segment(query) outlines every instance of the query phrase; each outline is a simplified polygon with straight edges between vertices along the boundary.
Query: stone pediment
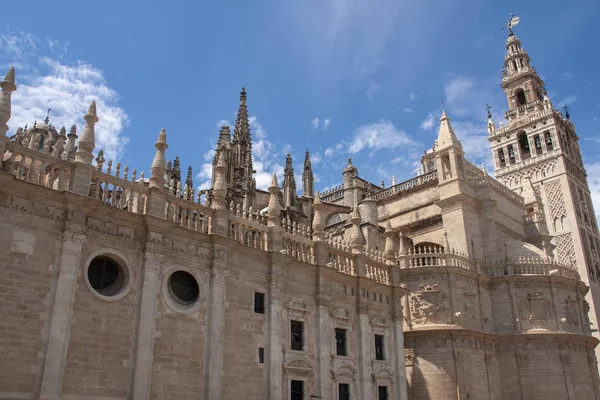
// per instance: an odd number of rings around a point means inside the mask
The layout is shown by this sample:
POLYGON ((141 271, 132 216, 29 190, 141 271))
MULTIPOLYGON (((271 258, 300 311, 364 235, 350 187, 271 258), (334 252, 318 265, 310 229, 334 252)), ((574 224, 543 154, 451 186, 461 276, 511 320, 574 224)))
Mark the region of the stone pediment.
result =
POLYGON ((373 332, 378 333, 385 334, 387 330, 388 326, 387 320, 384 319, 380 317, 373 317, 370 321, 370 323, 372 327, 373 332))
POLYGON ((287 304, 288 316, 291 319, 302 320, 306 319, 310 311, 309 307, 307 306, 301 298, 292 298, 292 300, 287 304))
POLYGON ((314 370, 312 366, 306 361, 299 359, 290 362, 284 366, 284 378, 289 380, 295 377, 303 377, 307 378, 312 379, 314 374, 314 370))
POLYGON ((331 313, 331 316, 335 325, 344 326, 342 327, 350 328, 354 319, 354 313, 353 313, 341 308, 338 308, 331 313))

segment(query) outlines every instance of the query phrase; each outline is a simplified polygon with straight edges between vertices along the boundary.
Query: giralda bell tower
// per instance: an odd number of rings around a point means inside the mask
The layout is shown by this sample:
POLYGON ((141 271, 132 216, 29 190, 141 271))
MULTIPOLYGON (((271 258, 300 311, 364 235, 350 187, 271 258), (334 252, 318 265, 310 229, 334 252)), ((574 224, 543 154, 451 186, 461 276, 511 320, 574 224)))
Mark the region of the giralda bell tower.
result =
POLYGON ((591 288, 585 298, 590 306, 591 329, 599 329, 600 311, 600 239, 586 174, 582 159, 575 127, 566 108, 564 114, 556 110, 547 95, 544 83, 530 63, 530 58, 511 28, 518 23, 518 17, 511 17, 507 25, 509 35, 506 44, 506 53, 501 86, 507 96, 508 110, 505 114, 508 125, 496 127, 488 110, 488 129, 495 167, 495 175, 498 180, 517 193, 521 193, 524 181, 530 179, 538 199, 543 205, 543 214, 536 217, 545 218, 552 238, 550 243, 556 260, 565 264, 576 265, 583 281, 591 288))

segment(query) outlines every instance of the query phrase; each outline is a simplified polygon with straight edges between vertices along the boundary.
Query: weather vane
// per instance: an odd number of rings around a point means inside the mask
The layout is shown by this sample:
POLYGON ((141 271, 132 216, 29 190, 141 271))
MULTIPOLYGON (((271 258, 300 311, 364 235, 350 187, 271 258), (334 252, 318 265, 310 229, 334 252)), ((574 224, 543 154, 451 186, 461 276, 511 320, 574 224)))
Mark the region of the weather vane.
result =
POLYGON ((442 100, 440 100, 440 102, 442 106, 443 109, 445 106, 445 102, 442 100))
POLYGON ((570 118, 569 107, 566 103, 563 107, 563 110, 565 114, 565 117, 568 121, 570 118))
POLYGON ((486 104, 485 109, 486 109, 488 118, 491 119, 492 117, 491 110, 491 106, 488 104, 486 104))
POLYGON ((48 124, 49 122, 49 116, 51 111, 50 107, 47 111, 47 114, 44 122, 46 123, 44 124, 48 124))
POLYGON ((518 16, 514 16, 511 12, 509 19, 501 30, 507 29, 509 34, 509 36, 514 36, 512 28, 517 25, 519 24, 520 20, 518 16))

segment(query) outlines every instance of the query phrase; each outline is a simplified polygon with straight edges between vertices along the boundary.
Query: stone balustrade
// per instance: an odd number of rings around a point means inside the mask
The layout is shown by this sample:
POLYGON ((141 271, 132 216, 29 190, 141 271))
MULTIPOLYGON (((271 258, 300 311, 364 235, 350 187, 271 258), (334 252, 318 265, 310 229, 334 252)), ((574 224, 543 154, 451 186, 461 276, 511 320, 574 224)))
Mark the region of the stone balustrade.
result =
MULTIPOLYGON (((267 217, 253 211, 251 207, 245 211, 238 203, 218 218, 227 218, 226 229, 219 233, 215 229, 215 210, 200 203, 193 201, 193 188, 172 190, 167 184, 160 201, 164 203, 163 218, 183 228, 204 234, 223 234, 245 245, 263 251, 276 251, 302 262, 314 264, 321 259, 329 267, 348 275, 365 277, 381 284, 392 284, 392 267, 411 268, 441 266, 450 266, 481 273, 489 277, 512 275, 552 275, 579 280, 579 275, 573 267, 560 265, 550 260, 529 258, 477 261, 456 250, 446 251, 440 247, 412 248, 390 260, 385 259, 384 252, 377 249, 363 248, 360 254, 353 254, 348 243, 329 237, 320 259, 310 227, 285 219, 281 220, 281 226, 267 226, 267 217)), ((37 137, 27 140, 15 141, 7 143, 3 170, 14 175, 17 179, 59 191, 71 191, 70 183, 79 165, 74 162, 73 152, 62 148, 63 143, 45 147, 37 137)), ((138 214, 146 214, 151 193, 143 172, 137 177, 137 171, 133 170, 130 178, 127 164, 122 170, 119 163, 107 162, 105 171, 103 155, 100 151, 95 166, 90 166, 89 197, 112 207, 138 214)), ((416 187, 425 183, 437 180, 437 171, 433 171, 370 195, 376 201, 416 187)), ((473 165, 469 165, 473 184, 489 184, 517 202, 523 202, 522 198, 500 184, 473 165)), ((337 187, 328 192, 332 199, 343 191, 341 187, 337 187)))
POLYGON ((10 152, 10 158, 6 159, 3 169, 7 172, 13 174, 18 179, 55 190, 62 191, 69 190, 69 183, 71 174, 73 167, 72 163, 62 158, 52 154, 45 146, 40 149, 36 146, 32 148, 26 147, 15 142, 11 142, 6 145, 6 150, 10 152))
POLYGON ((422 185, 429 182, 436 181, 438 178, 437 171, 432 171, 427 173, 410 179, 390 187, 368 195, 367 194, 366 199, 381 200, 392 196, 409 190, 422 185))
POLYGON ((175 222, 177 225, 196 231, 204 233, 211 233, 211 229, 210 229, 213 213, 212 209, 198 203, 169 194, 167 197, 165 212, 165 219, 175 222))
POLYGON ((538 275, 557 276, 576 280, 580 280, 580 276, 575 267, 560 264, 550 259, 539 258, 535 257, 520 257, 513 258, 490 260, 486 260, 481 263, 481 269, 482 273, 490 277, 494 277, 514 275, 538 275))

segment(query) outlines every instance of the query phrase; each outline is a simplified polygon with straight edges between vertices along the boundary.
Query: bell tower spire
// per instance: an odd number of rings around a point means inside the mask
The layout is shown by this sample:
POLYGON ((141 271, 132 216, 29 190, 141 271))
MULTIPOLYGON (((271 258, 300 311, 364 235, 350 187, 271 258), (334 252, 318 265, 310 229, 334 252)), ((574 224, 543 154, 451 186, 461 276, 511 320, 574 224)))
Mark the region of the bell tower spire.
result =
POLYGON ((252 155, 252 146, 247 105, 247 97, 245 87, 243 87, 240 96, 240 102, 239 106, 231 144, 232 154, 231 153, 232 181, 232 188, 235 196, 241 198, 246 198, 248 194, 253 195, 254 191, 254 182, 253 175, 254 173, 252 155))
POLYGON ((512 16, 507 25, 509 33, 506 43, 506 51, 501 86, 505 93, 508 103, 508 110, 505 114, 507 125, 496 127, 488 123, 489 140, 493 155, 496 178, 506 186, 519 194, 527 195, 526 203, 531 202, 532 192, 542 203, 537 218, 545 219, 551 241, 550 245, 546 244, 548 249, 554 248, 554 258, 560 263, 577 266, 582 279, 591 289, 586 297, 591 309, 592 328, 598 329, 600 317, 600 239, 585 169, 583 164, 576 131, 567 109, 564 115, 555 109, 547 95, 544 83, 530 64, 531 59, 512 30, 518 21, 517 17, 512 16))

